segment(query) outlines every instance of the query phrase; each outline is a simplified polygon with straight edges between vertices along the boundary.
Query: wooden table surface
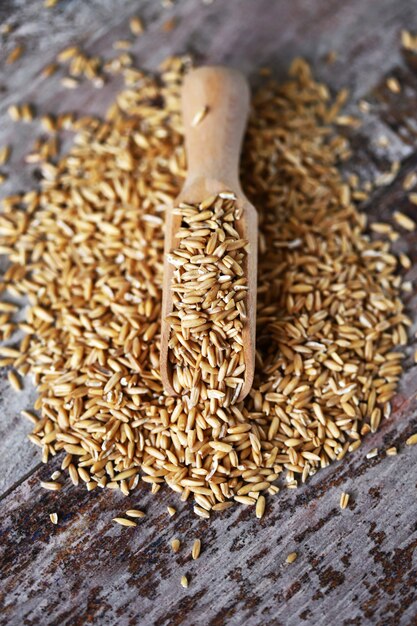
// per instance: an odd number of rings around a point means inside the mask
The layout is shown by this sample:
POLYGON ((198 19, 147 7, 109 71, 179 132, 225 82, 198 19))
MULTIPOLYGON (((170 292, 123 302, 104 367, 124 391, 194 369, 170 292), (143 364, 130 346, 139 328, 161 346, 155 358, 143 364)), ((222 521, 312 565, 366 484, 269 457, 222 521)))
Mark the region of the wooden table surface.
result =
MULTIPOLYGON (((269 503, 266 515, 259 523, 250 508, 238 507, 205 521, 193 515, 189 504, 181 504, 174 493, 165 489, 156 498, 143 488, 127 498, 116 492, 69 487, 57 494, 40 489, 39 480, 50 476, 51 468, 41 465, 38 453, 25 438, 30 428, 19 415, 21 408, 30 408, 36 394, 27 383, 23 394, 13 395, 2 372, 0 383, 0 624, 15 625, 151 624, 218 625, 374 624, 380 626, 417 624, 417 447, 405 447, 405 439, 417 429, 417 369, 411 356, 417 345, 409 347, 405 373, 391 418, 354 453, 340 463, 319 472, 308 484, 296 490, 284 490, 269 503), (111 519, 134 505, 148 511, 136 530, 116 527, 111 519), (200 560, 193 562, 189 555, 195 537, 201 537, 203 548, 200 560), (338 506, 341 490, 351 493, 352 505, 343 512, 338 506), (185 549, 175 556, 168 545, 173 537, 180 537, 185 549), (386 457, 383 451, 392 444, 399 447, 399 456, 386 457), (285 555, 294 550, 300 555, 293 565, 285 564, 285 555), (180 576, 188 573, 191 585, 185 590, 179 584, 180 576), (177 506, 178 514, 170 519, 166 511, 167 504, 177 506), (53 527, 47 514, 57 511, 60 523, 53 527), (366 453, 377 446, 381 453, 367 460, 366 453)), ((137 39, 133 51, 137 64, 153 69, 168 54, 192 51, 200 61, 226 63, 244 70, 255 81, 258 67, 269 65, 280 79, 294 56, 303 55, 312 63, 316 75, 335 90, 348 85, 353 96, 348 110, 357 114, 356 101, 365 97, 372 105, 359 130, 349 131, 355 152, 349 167, 370 178, 389 170, 393 160, 402 162, 396 180, 375 192, 363 210, 388 220, 394 209, 412 211, 400 184, 407 173, 417 169, 417 57, 400 50, 400 33, 403 28, 417 32, 417 3, 413 0, 217 0, 206 4, 198 0, 181 0, 166 8, 157 0, 61 0, 54 9, 44 9, 41 0, 12 0, 0 3, 0 24, 13 23, 14 31, 0 40, 0 144, 14 144, 10 180, 2 187, 1 194, 34 187, 33 170, 22 162, 39 129, 34 124, 14 126, 5 114, 9 104, 31 100, 41 112, 70 110, 103 112, 118 88, 117 78, 100 91, 87 87, 71 91, 61 88, 58 77, 43 81, 39 72, 63 48, 75 42, 91 53, 112 54, 111 41, 128 36, 128 17, 141 14, 148 31, 137 39), (23 42, 27 49, 21 60, 10 66, 3 61, 15 44, 23 42), (384 83, 389 76, 398 76, 404 88, 399 96, 390 92, 384 83), (175 15, 176 29, 166 34, 161 26, 175 15), (330 49, 338 54, 333 64, 324 62, 330 49)), ((417 281, 416 235, 410 234, 397 243, 397 249, 407 251, 414 262, 407 279, 417 281)), ((411 336, 417 331, 415 290, 407 300, 414 321, 411 336)))

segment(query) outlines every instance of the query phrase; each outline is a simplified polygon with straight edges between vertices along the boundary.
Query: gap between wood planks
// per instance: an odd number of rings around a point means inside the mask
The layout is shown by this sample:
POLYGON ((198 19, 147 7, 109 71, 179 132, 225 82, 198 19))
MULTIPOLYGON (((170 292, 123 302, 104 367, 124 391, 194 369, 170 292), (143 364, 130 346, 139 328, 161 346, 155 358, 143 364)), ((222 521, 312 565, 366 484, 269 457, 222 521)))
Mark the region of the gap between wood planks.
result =
POLYGON ((0 502, 3 500, 22 484, 24 482, 28 479, 37 471, 45 465, 40 461, 37 465, 27 472, 5 491, 5 492, 0 495, 0 502))

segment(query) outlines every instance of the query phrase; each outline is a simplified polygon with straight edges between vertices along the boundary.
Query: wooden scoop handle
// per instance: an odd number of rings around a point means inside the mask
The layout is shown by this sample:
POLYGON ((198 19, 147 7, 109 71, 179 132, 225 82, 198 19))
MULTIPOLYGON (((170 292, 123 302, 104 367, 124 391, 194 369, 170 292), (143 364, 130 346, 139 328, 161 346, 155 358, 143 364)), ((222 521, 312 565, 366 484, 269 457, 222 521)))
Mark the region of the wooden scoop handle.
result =
MULTIPOLYGON (((240 399, 244 398, 250 390, 253 381, 255 358, 255 332, 257 245, 257 213, 243 195, 239 181, 239 164, 241 147, 249 110, 250 95, 247 80, 237 71, 222 67, 202 67, 192 71, 186 76, 182 89, 182 108, 188 169, 187 179, 176 202, 199 203, 213 195, 226 190, 236 193, 244 214, 238 229, 242 238, 248 239, 251 251, 247 261, 246 271, 249 285, 248 306, 248 322, 243 332, 246 365, 245 380, 240 399)), ((172 374, 169 358, 170 325, 166 320, 173 307, 171 286, 174 268, 167 262, 168 254, 176 244, 175 237, 182 220, 168 208, 166 215, 164 270, 161 333, 161 378, 165 391, 170 395, 176 395, 172 385, 172 374)))
POLYGON ((241 191, 239 180, 239 163, 241 147, 249 111, 250 94, 248 83, 241 73, 233 69, 212 66, 195 69, 186 76, 182 91, 182 106, 185 136, 185 143, 188 165, 188 173, 185 188, 195 184, 201 179, 208 181, 221 181, 231 190, 237 193, 241 191))

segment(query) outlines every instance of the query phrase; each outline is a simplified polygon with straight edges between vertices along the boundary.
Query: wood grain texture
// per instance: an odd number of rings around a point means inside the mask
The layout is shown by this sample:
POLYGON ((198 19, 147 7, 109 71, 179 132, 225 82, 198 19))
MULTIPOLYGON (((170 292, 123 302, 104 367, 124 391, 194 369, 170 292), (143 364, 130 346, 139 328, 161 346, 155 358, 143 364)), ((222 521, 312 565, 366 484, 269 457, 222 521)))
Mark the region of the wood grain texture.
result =
MULTIPOLYGON (((39 480, 48 478, 52 468, 38 467, 39 455, 23 440, 29 426, 18 418, 18 410, 29 406, 34 394, 29 388, 17 397, 11 394, 3 377, 0 386, 0 493, 2 497, 0 513, 0 624, 17 625, 139 624, 231 625, 370 624, 378 626, 417 624, 417 527, 416 523, 417 447, 404 447, 405 438, 417 430, 417 368, 413 366, 410 347, 406 370, 391 418, 345 461, 319 472, 304 488, 284 491, 270 501, 263 521, 255 521, 253 510, 238 508, 207 521, 198 519, 167 489, 155 498, 142 489, 127 498, 109 491, 88 492, 68 486, 57 494, 40 489, 39 480), (111 519, 133 505, 147 510, 148 515, 134 530, 113 526, 111 519), (199 536, 204 545, 200 559, 193 563, 189 557, 193 540, 199 536), (168 542, 176 535, 184 541, 184 550, 174 556, 168 542), (351 494, 351 506, 343 512, 338 507, 341 490, 351 494), (383 449, 396 444, 401 452, 397 457, 384 458, 383 449), (300 555, 294 565, 285 564, 285 556, 294 549, 300 555), (190 575, 190 587, 184 591, 179 582, 183 573, 190 575), (166 512, 167 503, 178 507, 178 515, 171 519, 166 512), (372 447, 379 447, 380 455, 368 461, 365 455, 372 447), (59 526, 50 524, 48 513, 58 512, 59 526)), ((257 67, 270 64, 275 75, 282 78, 292 57, 303 54, 311 61, 317 75, 336 90, 348 84, 355 98, 347 110, 356 114, 355 100, 365 96, 372 106, 359 130, 346 130, 355 151, 348 168, 370 178, 389 170, 392 160, 402 161, 397 180, 375 192, 364 208, 373 218, 388 219, 396 208, 415 216, 416 211, 405 198, 400 183, 407 172, 417 169, 417 65, 415 57, 401 53, 399 43, 401 28, 417 31, 417 4, 411 0, 348 0, 231 0, 205 5, 196 0, 179 0, 173 8, 165 9, 156 0, 62 0, 55 9, 45 11, 40 0, 16 0, 0 3, 0 21, 16 24, 14 32, 0 42, 0 144, 14 144, 10 181, 0 190, 1 194, 34 186, 33 168, 24 167, 23 156, 39 131, 36 124, 15 127, 6 116, 7 107, 14 102, 33 101, 41 112, 70 110, 103 112, 118 88, 117 78, 100 91, 85 86, 71 92, 61 88, 58 76, 44 82, 39 72, 61 49, 75 42, 91 53, 112 55, 111 41, 127 36, 128 16, 138 13, 144 17, 148 32, 137 38, 133 51, 138 63, 152 69, 168 54, 191 50, 204 62, 229 64, 248 73, 255 84, 257 67), (28 52, 14 66, 4 66, 5 54, 23 40, 28 52), (396 75, 404 86, 400 98, 386 89, 386 77, 396 75), (163 22, 175 15, 178 26, 170 33, 161 32, 163 22), (330 48, 338 53, 332 65, 323 60, 330 48), (380 146, 379 137, 387 136, 388 146, 380 146)), ((397 249, 407 251, 414 263, 407 276, 417 281, 416 235, 410 233, 396 242, 397 249)), ((417 296, 413 291, 407 304, 414 321, 411 333, 415 334, 417 296)))

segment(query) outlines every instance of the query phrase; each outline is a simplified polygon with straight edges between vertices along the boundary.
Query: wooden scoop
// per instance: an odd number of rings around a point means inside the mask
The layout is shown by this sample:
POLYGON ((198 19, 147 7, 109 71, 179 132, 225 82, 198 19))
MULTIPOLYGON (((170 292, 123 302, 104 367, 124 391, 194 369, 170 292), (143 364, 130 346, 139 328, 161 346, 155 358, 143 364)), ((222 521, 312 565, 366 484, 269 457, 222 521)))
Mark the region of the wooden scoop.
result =
MULTIPOLYGON (((248 288, 246 303, 247 317, 243 330, 245 368, 243 385, 238 401, 243 400, 252 388, 255 365, 255 350, 258 222, 256 211, 243 194, 239 180, 239 164, 241 147, 248 116, 250 95, 247 81, 240 72, 225 67, 202 67, 192 71, 186 76, 182 90, 182 105, 188 172, 184 186, 174 206, 182 202, 196 204, 219 192, 232 190, 237 198, 237 206, 244 211, 236 226, 240 236, 249 241, 249 251, 245 258, 245 272, 248 288)), ((181 216, 175 216, 169 207, 166 214, 161 343, 161 377, 165 391, 170 395, 176 395, 172 385, 172 372, 168 357, 170 334, 170 326, 166 319, 173 309, 171 286, 174 268, 167 262, 167 256, 176 246, 175 234, 181 225, 181 216)))

